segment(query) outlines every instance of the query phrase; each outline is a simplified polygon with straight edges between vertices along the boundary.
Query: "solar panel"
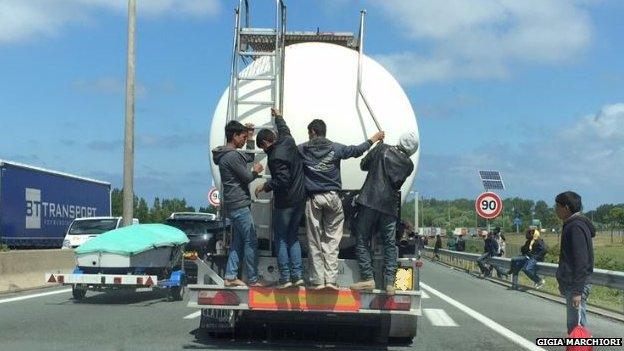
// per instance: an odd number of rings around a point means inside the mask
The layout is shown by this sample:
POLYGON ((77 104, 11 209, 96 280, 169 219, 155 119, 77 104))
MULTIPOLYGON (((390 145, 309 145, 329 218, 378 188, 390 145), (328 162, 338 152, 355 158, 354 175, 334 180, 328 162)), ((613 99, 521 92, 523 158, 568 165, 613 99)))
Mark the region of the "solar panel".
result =
POLYGON ((479 171, 479 173, 481 177, 482 180, 502 180, 500 173, 501 172, 495 171, 479 171))
POLYGON ((487 170, 479 170, 478 172, 482 181, 483 186, 487 190, 504 190, 505 188, 501 175, 499 171, 487 170))

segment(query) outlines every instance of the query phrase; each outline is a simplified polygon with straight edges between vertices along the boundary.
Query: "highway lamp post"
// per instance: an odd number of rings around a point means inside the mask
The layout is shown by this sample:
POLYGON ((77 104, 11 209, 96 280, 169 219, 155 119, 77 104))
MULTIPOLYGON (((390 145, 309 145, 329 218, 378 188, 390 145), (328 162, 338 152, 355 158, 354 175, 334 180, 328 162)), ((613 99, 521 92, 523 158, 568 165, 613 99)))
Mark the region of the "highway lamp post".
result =
POLYGON ((128 0, 128 37, 127 60, 126 94, 125 117, 124 163, 123 178, 123 226, 132 225, 134 200, 133 184, 134 168, 134 137, 135 83, 135 37, 136 15, 136 0, 128 0))
POLYGON ((414 195, 414 231, 418 233, 419 225, 419 195, 417 191, 410 191, 410 195, 414 195))

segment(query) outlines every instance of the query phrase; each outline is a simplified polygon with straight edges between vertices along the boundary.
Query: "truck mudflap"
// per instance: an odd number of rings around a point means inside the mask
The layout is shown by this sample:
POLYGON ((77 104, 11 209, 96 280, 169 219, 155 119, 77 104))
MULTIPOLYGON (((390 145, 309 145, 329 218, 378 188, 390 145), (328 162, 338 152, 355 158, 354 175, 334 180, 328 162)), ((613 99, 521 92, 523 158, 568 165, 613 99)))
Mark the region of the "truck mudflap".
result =
POLYGON ((352 313, 361 314, 374 314, 421 315, 421 291, 398 291, 393 295, 389 295, 380 290, 364 291, 356 291, 345 288, 337 290, 330 289, 314 290, 298 287, 284 289, 249 287, 226 287, 215 285, 189 285, 190 295, 188 306, 203 309, 241 310, 260 311, 352 313))

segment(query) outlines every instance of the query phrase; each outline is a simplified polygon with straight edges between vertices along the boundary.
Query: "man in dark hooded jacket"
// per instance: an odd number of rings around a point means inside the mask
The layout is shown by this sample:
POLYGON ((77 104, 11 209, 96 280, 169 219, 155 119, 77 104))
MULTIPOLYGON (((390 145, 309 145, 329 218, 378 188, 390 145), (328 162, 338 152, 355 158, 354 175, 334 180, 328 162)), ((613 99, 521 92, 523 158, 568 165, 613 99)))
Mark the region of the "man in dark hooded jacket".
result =
POLYGON ((280 276, 278 288, 287 288, 294 285, 299 286, 304 285, 300 242, 298 238, 299 226, 304 213, 306 196, 304 184, 303 163, 295 142, 287 125, 279 110, 271 109, 278 135, 269 129, 262 129, 258 134, 256 139, 257 145, 267 153, 267 163, 271 176, 270 180, 258 186, 255 190, 256 197, 261 192, 274 192, 274 231, 277 247, 277 257, 280 276))
POLYGON ((303 158, 306 189, 309 197, 306 203, 306 229, 309 247, 309 279, 313 289, 320 289, 325 287, 336 289, 336 283, 339 265, 338 260, 338 251, 343 232, 344 218, 342 202, 337 192, 342 189, 340 170, 341 160, 359 157, 365 152, 376 142, 384 138, 384 132, 377 132, 368 140, 359 145, 352 145, 348 146, 333 142, 326 138, 326 123, 319 119, 314 119, 308 126, 309 141, 299 145, 299 151, 303 158))
POLYGON ((223 189, 223 208, 227 217, 232 221, 233 235, 225 273, 225 286, 242 286, 247 285, 238 278, 239 261, 244 258, 246 276, 251 287, 263 285, 258 281, 257 266, 257 238, 250 209, 251 201, 249 183, 259 177, 259 173, 263 171, 263 166, 257 163, 249 168, 249 163, 253 162, 253 154, 239 151, 247 142, 248 149, 254 147, 253 140, 249 140, 253 135, 253 125, 243 126, 239 121, 231 121, 225 126, 225 131, 227 144, 216 148, 212 151, 213 155, 213 162, 219 166, 220 178, 223 189))
POLYGON ((380 235, 383 241, 384 251, 384 263, 383 284, 388 294, 395 294, 395 278, 397 266, 396 227, 398 212, 398 207, 401 199, 400 188, 414 170, 414 165, 410 157, 417 151, 419 143, 417 133, 411 132, 400 136, 398 145, 392 146, 381 143, 370 151, 362 160, 360 164, 361 170, 368 172, 365 182, 356 200, 358 205, 357 220, 354 228, 357 239, 356 253, 358 259, 360 274, 360 281, 352 285, 350 289, 359 290, 371 290, 375 288, 375 283, 373 275, 371 242, 374 234, 380 235))
POLYGON ((587 327, 586 310, 586 303, 591 287, 589 282, 593 269, 594 260, 592 239, 595 235, 595 228, 589 219, 581 214, 582 206, 581 197, 574 192, 568 191, 558 195, 555 199, 555 211, 558 217, 564 221, 560 241, 560 247, 559 264, 556 275, 560 293, 566 298, 567 312, 567 324, 568 334, 578 323, 587 327))

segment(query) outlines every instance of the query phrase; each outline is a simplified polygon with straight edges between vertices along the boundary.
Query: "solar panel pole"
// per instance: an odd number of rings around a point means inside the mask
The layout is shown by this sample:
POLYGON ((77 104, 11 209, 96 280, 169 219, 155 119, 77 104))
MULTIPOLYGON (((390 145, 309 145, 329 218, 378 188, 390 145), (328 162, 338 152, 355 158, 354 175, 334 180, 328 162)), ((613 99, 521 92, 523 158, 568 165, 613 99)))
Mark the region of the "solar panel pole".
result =
POLYGON ((128 36, 127 59, 126 99, 125 120, 124 164, 123 177, 123 225, 128 226, 132 224, 133 217, 134 195, 133 188, 134 166, 134 123, 135 101, 135 37, 136 15, 136 4, 135 0, 128 0, 128 36))

